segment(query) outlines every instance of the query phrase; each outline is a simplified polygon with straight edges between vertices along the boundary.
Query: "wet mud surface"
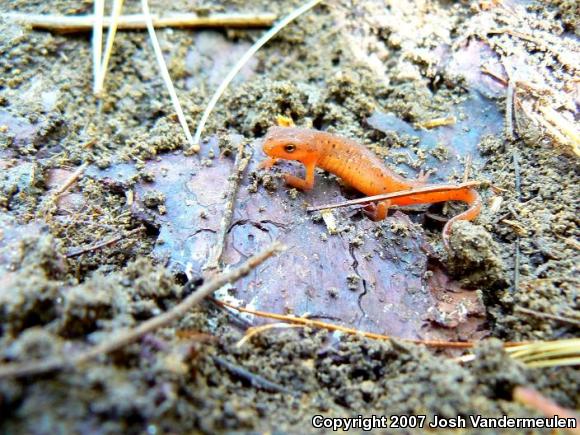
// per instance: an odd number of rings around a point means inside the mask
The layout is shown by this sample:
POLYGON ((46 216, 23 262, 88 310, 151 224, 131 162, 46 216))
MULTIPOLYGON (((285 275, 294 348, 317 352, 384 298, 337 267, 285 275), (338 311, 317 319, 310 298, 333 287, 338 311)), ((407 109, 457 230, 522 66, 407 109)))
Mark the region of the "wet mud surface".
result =
MULTIPOLYGON (((190 155, 162 81, 145 31, 118 32, 103 101, 93 98, 90 35, 39 32, 0 16, 0 361, 10 363, 68 355, 105 341, 123 328, 135 326, 175 306, 192 290, 183 287, 184 279, 207 280, 206 263, 216 245, 238 146, 243 145, 249 162, 240 182, 222 261, 224 269, 234 267, 276 239, 289 249, 215 294, 217 299, 260 311, 301 316, 397 338, 384 342, 309 328, 276 328, 263 331, 239 346, 246 328, 272 322, 203 303, 172 325, 72 371, 0 381, 1 431, 8 433, 88 432, 285 431, 313 432, 311 416, 422 414, 451 417, 467 414, 529 416, 540 414, 512 401, 512 389, 519 385, 532 386, 567 408, 578 409, 579 370, 573 367, 530 369, 506 355, 499 340, 549 340, 579 336, 577 324, 556 318, 578 319, 578 161, 569 134, 577 114, 577 24, 568 2, 553 1, 545 8, 523 1, 458 3, 370 1, 319 6, 286 28, 243 69, 211 115, 199 155, 190 155), (485 206, 477 221, 455 225, 448 253, 440 242, 443 222, 463 209, 459 203, 393 210, 383 222, 371 222, 357 206, 311 213, 306 208, 360 197, 333 175, 317 170, 314 190, 303 193, 284 185, 282 173, 303 174, 301 166, 283 161, 270 170, 260 169, 262 137, 279 115, 291 117, 298 126, 312 127, 355 138, 379 155, 390 168, 411 179, 426 171, 432 183, 480 182, 485 206), (461 364, 452 359, 462 353, 438 351, 396 339, 479 340, 473 361, 461 364), (83 163, 87 168, 69 188, 59 191, 83 163), (519 308, 555 315, 551 318, 523 313, 519 308)), ((190 127, 194 127, 209 97, 229 68, 263 31, 242 29, 202 30, 166 29, 157 33, 190 127)), ((151 2, 152 11, 288 13, 299 2, 260 2, 194 3, 176 1, 170 5, 151 2)), ((92 3, 42 5, 21 1, 0 3, 0 11, 60 14, 92 13, 92 3)), ((139 12, 139 2, 128 2, 124 12, 139 12)))

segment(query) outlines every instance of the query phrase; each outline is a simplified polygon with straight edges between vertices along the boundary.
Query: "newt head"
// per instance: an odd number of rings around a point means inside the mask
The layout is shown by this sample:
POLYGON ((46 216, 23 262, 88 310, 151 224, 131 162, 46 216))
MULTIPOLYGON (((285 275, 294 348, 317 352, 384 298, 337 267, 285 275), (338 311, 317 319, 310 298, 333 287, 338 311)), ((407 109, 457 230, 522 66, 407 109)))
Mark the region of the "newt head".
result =
POLYGON ((294 160, 304 163, 308 163, 317 159, 319 152, 316 137, 317 131, 303 128, 287 127, 271 127, 268 131, 264 139, 263 152, 271 158, 279 159, 294 160))

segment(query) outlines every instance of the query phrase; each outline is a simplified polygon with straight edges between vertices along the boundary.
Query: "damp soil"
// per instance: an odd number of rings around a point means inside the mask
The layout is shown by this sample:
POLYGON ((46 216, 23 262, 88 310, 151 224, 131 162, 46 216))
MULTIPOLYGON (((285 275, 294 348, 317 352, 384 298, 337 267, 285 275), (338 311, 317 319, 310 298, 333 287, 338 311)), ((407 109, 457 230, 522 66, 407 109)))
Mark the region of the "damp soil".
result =
MULTIPOLYGON (((340 213, 340 228, 350 232, 348 248, 387 236, 391 243, 411 232, 437 281, 472 291, 482 308, 476 315, 483 319, 469 337, 486 337, 476 347, 474 361, 459 365, 451 354, 396 340, 384 342, 308 328, 268 330, 239 345, 249 320, 205 302, 174 324, 71 371, 0 381, 0 426, 2 433, 177 433, 194 431, 313 432, 310 419, 317 414, 333 417, 368 415, 438 415, 533 416, 539 413, 511 401, 514 386, 532 386, 567 408, 578 409, 580 372, 574 367, 531 369, 507 356, 500 342, 578 337, 578 324, 527 314, 518 308, 578 319, 578 200, 580 189, 577 157, 527 124, 512 139, 504 123, 506 90, 499 79, 466 77, 469 64, 450 61, 485 24, 497 28, 513 26, 517 20, 577 51, 578 24, 573 2, 492 2, 427 1, 335 3, 319 6, 283 30, 240 72, 210 118, 201 148, 213 146, 211 154, 183 157, 186 144, 162 81, 145 31, 118 32, 102 101, 93 98, 90 34, 56 34, 35 30, 0 15, 0 361, 13 363, 70 355, 171 308, 193 290, 182 286, 189 270, 175 258, 157 255, 160 246, 170 250, 175 244, 160 225, 178 199, 153 186, 162 175, 154 166, 180 157, 200 160, 192 182, 216 184, 207 174, 227 178, 219 159, 231 162, 238 142, 257 144, 279 114, 292 118, 296 124, 357 138, 404 175, 415 178, 421 169, 432 170, 431 181, 460 182, 472 155, 471 179, 483 182, 484 212, 474 223, 458 223, 448 255, 441 244, 441 215, 457 213, 449 207, 416 211, 412 222, 398 214, 370 230, 355 211, 340 213), (474 88, 500 116, 493 135, 473 111, 458 120, 476 126, 462 140, 476 140, 460 159, 453 156, 450 136, 429 136, 417 125, 447 116, 471 98, 474 88), (54 195, 83 163, 89 168, 65 193, 54 195), (119 240, 93 249, 95 244, 115 237, 119 240), (460 64, 466 75, 452 73, 460 64), (98 176, 104 169, 118 175, 98 176), (135 198, 146 185, 146 195, 135 198)), ((263 30, 234 29, 200 30, 167 29, 159 32, 162 48, 190 127, 194 127, 212 91, 237 57, 257 39, 263 30)), ((239 188, 247 198, 257 194, 304 214, 305 194, 283 187, 280 168, 267 173, 251 166, 239 188)), ((289 13, 299 1, 172 2, 149 2, 153 11, 289 13)), ((488 44, 507 57, 510 50, 527 49, 531 64, 550 70, 562 84, 578 71, 564 59, 507 33, 488 35, 488 44)), ((92 2, 40 2, 0 0, 0 13, 91 14, 92 2)), ((320 226, 320 239, 330 239, 320 215, 305 219, 320 226)), ((333 175, 318 173, 325 186, 339 185, 333 175)), ((332 301, 343 290, 331 286, 323 289, 332 301)), ((138 12, 139 2, 126 2, 125 12, 138 12)), ((356 275, 345 280, 345 287, 359 286, 356 275)), ((274 269, 261 270, 271 283, 274 269)), ((202 210, 196 222, 208 218, 202 210)))

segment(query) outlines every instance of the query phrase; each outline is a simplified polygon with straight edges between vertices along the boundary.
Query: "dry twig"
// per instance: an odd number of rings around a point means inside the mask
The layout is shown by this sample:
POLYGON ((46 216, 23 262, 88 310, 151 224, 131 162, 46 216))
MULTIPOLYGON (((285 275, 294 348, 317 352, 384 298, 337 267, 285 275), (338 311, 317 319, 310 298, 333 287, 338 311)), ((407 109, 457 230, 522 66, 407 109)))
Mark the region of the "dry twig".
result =
MULTIPOLYGON (((519 290, 520 272, 520 237, 516 232, 516 237, 514 247, 514 261, 513 284, 513 291, 516 292, 519 290)), ((515 150, 513 153, 514 177, 515 188, 517 196, 517 201, 521 203, 521 175, 519 161, 519 155, 515 150)))
POLYGON ((514 309, 514 311, 518 312, 532 316, 558 321, 564 323, 568 323, 580 327, 580 321, 569 317, 547 313, 542 312, 522 307, 516 306, 514 309))
POLYGON ((270 392, 297 395, 299 394, 291 391, 286 388, 267 379, 225 359, 218 356, 213 356, 212 359, 218 365, 225 368, 233 374, 249 382, 252 386, 270 392))
MULTIPOLYGON (((192 13, 171 13, 163 16, 151 15, 155 28, 172 27, 198 28, 203 27, 269 27, 276 21, 276 15, 268 13, 256 14, 240 14, 234 13, 214 14, 202 17, 192 13)), ((59 16, 35 14, 13 13, 5 13, 0 16, 26 24, 36 29, 66 33, 71 32, 90 31, 98 19, 98 15, 70 16, 59 16)), ((118 20, 118 30, 142 30, 147 28, 145 15, 141 14, 121 15, 118 20)), ((110 18, 103 18, 103 27, 110 27, 112 23, 110 18)))
POLYGON ((223 253, 225 247, 226 237, 231 224, 234 210, 235 202, 241 179, 249 162, 251 155, 244 158, 245 142, 242 141, 239 146, 232 174, 229 179, 228 196, 223 215, 220 224, 220 228, 217 235, 216 244, 211 251, 208 260, 203 269, 212 273, 220 269, 220 263, 223 253))
POLYGON ((121 240, 128 238, 145 230, 145 227, 139 227, 128 232, 124 234, 120 234, 112 237, 104 241, 91 245, 85 247, 70 249, 65 255, 66 258, 70 258, 74 257, 106 247, 114 244, 121 240))
POLYGON ((481 68, 481 72, 488 75, 504 86, 508 86, 508 81, 497 73, 491 70, 486 66, 482 66, 481 68))
POLYGON ((489 29, 486 34, 507 34, 535 44, 539 48, 552 54, 565 66, 572 70, 576 70, 580 68, 578 64, 573 64, 569 61, 574 59, 574 54, 565 52, 560 49, 555 48, 541 40, 525 33, 509 28, 502 28, 498 29, 489 29), (568 58, 563 55, 568 53, 568 58))
POLYGON ((544 396, 534 388, 518 386, 513 390, 513 397, 514 401, 539 411, 547 417, 557 416, 561 418, 572 419, 576 419, 576 428, 568 430, 572 433, 579 435, 580 433, 580 419, 577 413, 573 411, 562 407, 552 400, 544 396))
POLYGON ((508 82, 506 95, 505 102, 506 105, 505 110, 505 130, 506 138, 513 141, 515 138, 515 132, 513 124, 513 113, 515 93, 515 86, 513 80, 510 79, 508 82))

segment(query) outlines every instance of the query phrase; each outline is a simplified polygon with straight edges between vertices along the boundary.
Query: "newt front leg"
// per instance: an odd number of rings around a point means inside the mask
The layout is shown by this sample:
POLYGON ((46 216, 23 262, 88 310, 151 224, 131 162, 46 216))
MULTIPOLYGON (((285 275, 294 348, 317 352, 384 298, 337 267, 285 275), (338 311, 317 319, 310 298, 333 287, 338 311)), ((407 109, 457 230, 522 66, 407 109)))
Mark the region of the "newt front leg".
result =
POLYGON ((259 163, 258 168, 259 169, 269 169, 271 168, 277 163, 278 159, 274 158, 268 158, 259 163))
POLYGON ((305 176, 305 180, 290 174, 284 174, 284 178, 286 183, 292 187, 302 190, 308 191, 312 189, 314 185, 314 176, 315 172, 316 162, 312 162, 308 163, 304 163, 306 173, 305 176))

